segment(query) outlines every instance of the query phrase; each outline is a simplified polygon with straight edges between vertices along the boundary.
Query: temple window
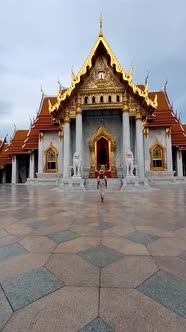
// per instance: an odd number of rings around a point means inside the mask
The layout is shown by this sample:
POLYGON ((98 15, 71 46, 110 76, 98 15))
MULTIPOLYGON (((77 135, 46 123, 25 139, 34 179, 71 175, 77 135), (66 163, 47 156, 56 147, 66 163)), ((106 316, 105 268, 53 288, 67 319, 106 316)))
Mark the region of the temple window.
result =
POLYGON ((101 80, 105 79, 104 78, 104 71, 99 71, 98 75, 98 79, 101 80))
POLYGON ((116 100, 118 102, 120 102, 120 97, 121 96, 117 95, 116 100))
POLYGON ((103 103, 104 99, 102 95, 100 98, 100 102, 103 103))
POLYGON ((111 102, 112 100, 112 98, 110 94, 108 97, 108 102, 111 102))
POLYGON ((88 97, 86 95, 84 98, 84 103, 87 104, 88 102, 88 97))
POLYGON ((49 148, 45 151, 45 171, 48 172, 57 172, 58 170, 57 162, 58 154, 57 150, 53 147, 52 143, 49 148))
POLYGON ((95 103, 95 96, 93 96, 92 99, 92 103, 95 103))
POLYGON ((166 170, 165 157, 165 149, 162 144, 161 144, 157 142, 157 144, 153 145, 150 149, 151 164, 150 169, 153 171, 164 171, 166 170))

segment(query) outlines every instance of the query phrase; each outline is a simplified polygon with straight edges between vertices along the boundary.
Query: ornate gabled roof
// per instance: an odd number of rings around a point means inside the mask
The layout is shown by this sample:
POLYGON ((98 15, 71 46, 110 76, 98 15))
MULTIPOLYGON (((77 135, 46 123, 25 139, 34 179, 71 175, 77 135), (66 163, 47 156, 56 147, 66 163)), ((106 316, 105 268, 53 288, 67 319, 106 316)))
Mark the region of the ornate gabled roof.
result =
POLYGON ((153 97, 155 94, 157 95, 158 105, 153 118, 149 118, 146 124, 147 127, 169 127, 171 128, 171 132, 172 146, 185 146, 186 148, 186 132, 184 127, 185 126, 181 124, 179 117, 175 114, 173 109, 169 101, 167 96, 167 92, 165 90, 161 91, 155 92, 150 92, 149 95, 153 97))
POLYGON ((80 81, 82 76, 87 73, 87 70, 92 68, 93 64, 93 56, 95 55, 98 48, 101 43, 103 45, 107 53, 110 57, 110 63, 111 67, 115 67, 116 72, 121 74, 123 81, 127 82, 128 86, 132 89, 133 93, 136 94, 145 99, 146 105, 156 109, 157 105, 157 99, 156 95, 153 100, 149 98, 148 91, 148 84, 145 85, 144 89, 140 89, 142 87, 137 85, 133 82, 132 77, 133 68, 132 65, 128 73, 124 70, 120 64, 102 33, 102 22, 100 25, 100 32, 96 41, 86 60, 77 75, 72 72, 71 86, 63 92, 57 91, 57 102, 53 106, 49 99, 49 112, 51 113, 60 107, 60 103, 68 97, 70 97, 73 91, 77 85, 80 81))
POLYGON ((14 137, 12 138, 5 151, 9 153, 10 154, 24 154, 25 152, 22 148, 23 143, 27 136, 28 132, 28 130, 18 130, 14 133, 14 137))
POLYGON ((11 157, 6 151, 8 144, 7 142, 6 144, 6 137, 4 140, 0 140, 0 169, 3 169, 6 165, 11 163, 11 157))

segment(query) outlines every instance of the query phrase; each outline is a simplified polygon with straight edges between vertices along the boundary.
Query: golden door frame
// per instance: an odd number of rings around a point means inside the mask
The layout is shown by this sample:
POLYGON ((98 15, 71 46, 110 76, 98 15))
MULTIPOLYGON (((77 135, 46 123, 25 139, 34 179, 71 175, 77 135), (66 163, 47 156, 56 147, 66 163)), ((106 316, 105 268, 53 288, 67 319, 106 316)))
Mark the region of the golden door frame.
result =
POLYGON ((97 142, 101 137, 105 138, 108 142, 109 150, 109 170, 111 171, 112 175, 112 177, 117 177, 115 162, 116 143, 111 133, 107 131, 103 124, 102 124, 97 131, 91 138, 89 141, 90 157, 91 164, 90 168, 90 172, 89 176, 92 178, 93 177, 95 177, 95 172, 97 169, 97 142))

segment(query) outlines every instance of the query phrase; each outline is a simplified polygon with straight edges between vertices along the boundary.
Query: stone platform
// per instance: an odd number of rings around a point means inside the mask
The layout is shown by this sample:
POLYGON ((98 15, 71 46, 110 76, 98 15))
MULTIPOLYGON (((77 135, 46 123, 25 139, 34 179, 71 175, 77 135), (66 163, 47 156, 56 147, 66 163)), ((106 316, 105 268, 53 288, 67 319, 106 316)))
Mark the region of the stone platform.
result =
POLYGON ((104 204, 100 202, 98 192, 57 192, 46 186, 28 186, 20 185, 0 185, 0 332, 122 332, 186 332, 186 234, 185 209, 186 185, 162 185, 154 192, 106 192, 104 204))

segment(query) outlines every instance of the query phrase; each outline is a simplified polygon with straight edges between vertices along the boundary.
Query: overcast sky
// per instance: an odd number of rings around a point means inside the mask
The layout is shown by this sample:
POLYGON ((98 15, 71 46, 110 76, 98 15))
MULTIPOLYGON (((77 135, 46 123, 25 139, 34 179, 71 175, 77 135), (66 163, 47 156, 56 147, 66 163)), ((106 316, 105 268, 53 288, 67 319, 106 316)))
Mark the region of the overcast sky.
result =
POLYGON ((167 89, 170 101, 174 106, 175 111, 181 114, 182 121, 186 123, 186 0, 93 0, 0 0, 0 138, 7 134, 12 135, 15 123, 17 129, 24 129, 29 127, 30 119, 35 116, 40 104, 41 94, 41 85, 46 95, 56 95, 58 77, 63 86, 70 86, 71 66, 76 74, 88 55, 98 35, 99 29, 99 19, 101 10, 103 15, 103 31, 105 37, 122 66, 128 71, 131 63, 134 67, 133 81, 137 84, 143 83, 146 76, 149 71, 149 90, 161 90, 167 78, 168 82, 167 89))

